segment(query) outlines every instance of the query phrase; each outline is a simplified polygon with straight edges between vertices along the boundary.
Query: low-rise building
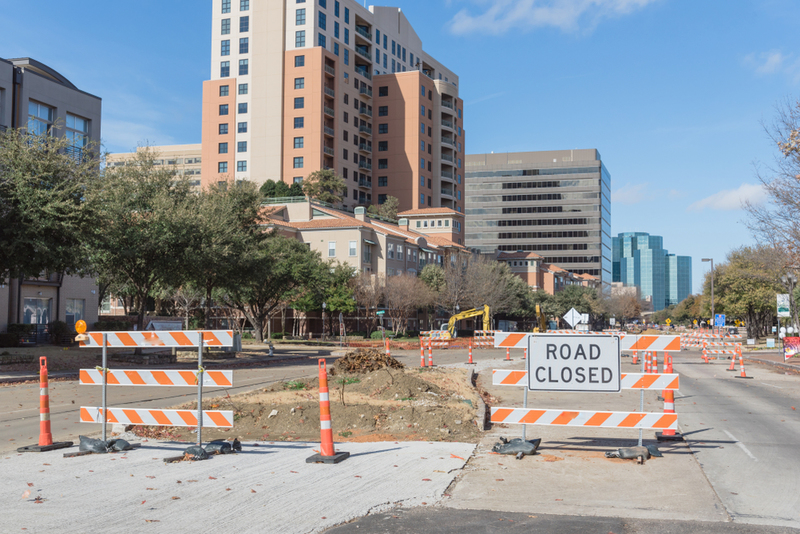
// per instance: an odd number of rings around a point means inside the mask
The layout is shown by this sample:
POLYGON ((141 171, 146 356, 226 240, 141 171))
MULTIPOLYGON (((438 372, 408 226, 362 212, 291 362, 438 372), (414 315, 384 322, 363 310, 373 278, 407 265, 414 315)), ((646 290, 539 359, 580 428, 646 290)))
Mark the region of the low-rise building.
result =
MULTIPOLYGON (((174 167, 178 174, 188 177, 193 187, 199 190, 201 185, 202 151, 201 144, 186 144, 184 145, 169 145, 148 147, 156 154, 155 165, 174 167)), ((137 152, 144 151, 147 147, 138 147, 134 153, 124 153, 108 154, 106 162, 109 167, 123 166, 129 161, 135 158, 137 152)))
POLYGON ((497 261, 506 263, 513 274, 517 275, 523 280, 534 290, 542 290, 552 295, 570 285, 579 285, 592 288, 599 288, 601 284, 600 279, 586 273, 580 274, 574 274, 556 265, 545 262, 543 257, 533 252, 508 252, 498 251, 496 257, 497 261))

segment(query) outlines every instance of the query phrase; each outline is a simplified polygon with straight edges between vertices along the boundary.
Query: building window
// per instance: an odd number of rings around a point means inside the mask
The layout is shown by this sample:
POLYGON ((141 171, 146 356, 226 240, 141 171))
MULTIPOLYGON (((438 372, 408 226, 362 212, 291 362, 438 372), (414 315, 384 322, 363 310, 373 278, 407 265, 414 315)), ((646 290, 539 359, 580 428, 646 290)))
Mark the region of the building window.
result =
POLYGON ((295 149, 299 149, 304 148, 304 137, 295 137, 293 141, 294 147, 295 149))
POLYGON ((304 128, 304 118, 302 117, 298 117, 294 118, 294 128, 296 129, 300 129, 304 128))
POLYGON ((230 13, 231 9, 231 0, 222 0, 222 12, 223 14, 230 13))
POLYGON ((335 4, 334 12, 336 17, 339 17, 340 13, 340 2, 337 0, 335 0, 335 4))
POLYGON ((382 124, 379 124, 378 133, 381 134, 388 134, 388 124, 386 123, 382 124))
POLYGON ((221 56, 229 56, 230 54, 230 40, 222 40, 221 43, 221 56))
POLYGON ((425 140, 421 141, 421 149, 424 153, 425 149, 425 141, 423 141, 425 140))
MULTIPOLYGON (((344 63, 345 65, 349 65, 349 51, 350 50, 346 49, 344 51, 344 63)), ((345 73, 345 78, 349 77, 348 76, 348 73, 345 73)))
POLYGON ((247 170, 247 162, 245 161, 237 161, 237 172, 246 172, 247 170))
POLYGON ((237 132, 240 133, 247 133, 248 129, 247 122, 239 122, 237 126, 237 132))
POLYGON ((350 33, 348 28, 345 28, 344 33, 344 42, 349 45, 349 37, 350 33))
POLYGON ((244 16, 240 17, 240 27, 239 31, 242 32, 248 32, 249 30, 249 16, 244 16))
POLYGON ((224 135, 228 134, 229 129, 228 128, 228 124, 226 123, 222 124, 219 124, 219 133, 220 135, 224 135))
POLYGON ((379 159, 378 162, 378 168, 381 169, 387 169, 388 167, 388 159, 379 159))
POLYGON ((381 187, 387 187, 388 185, 388 177, 386 176, 382 176, 378 177, 378 186, 381 187))
POLYGON ((357 241, 349 241, 349 256, 353 257, 357 255, 357 241))
MULTIPOLYGON (((305 36, 305 30, 295 31, 295 47, 304 47, 306 43, 305 36)), ((303 61, 303 56, 297 56, 296 59, 295 66, 303 66, 303 61), (300 59, 300 65, 298 65, 298 59, 300 59)))
POLYGON ((219 162, 218 165, 218 172, 221 173, 227 173, 228 171, 228 163, 226 162, 219 162))
POLYGON ((394 244, 390 244, 392 243, 388 244, 387 245, 388 258, 390 259, 394 259, 395 256, 394 251, 394 244))
POLYGON ((240 11, 249 11, 250 4, 250 0, 240 0, 240 11))
POLYGON ((380 87, 379 88, 379 96, 382 97, 387 97, 388 95, 388 86, 382 86, 380 87))
POLYGON ((226 35, 230 34, 230 20, 229 18, 227 19, 222 19, 221 24, 221 33, 222 35, 226 35))
POLYGON ((249 38, 241 38, 239 41, 239 52, 240 54, 244 54, 249 53, 249 38))
POLYGON ((424 176, 420 176, 420 187, 423 188, 425 187, 425 178, 424 176))
POLYGON ((247 141, 239 141, 237 144, 237 152, 239 153, 243 153, 247 152, 247 141))
POLYGON ((220 77, 225 78, 230 76, 230 62, 228 61, 223 61, 220 65, 220 77))
POLYGON ((242 103, 238 104, 238 113, 241 114, 246 114, 248 111, 248 104, 246 103, 242 103))
POLYGON ((336 242, 329 242, 328 251, 328 257, 335 257, 336 255, 336 242))
MULTIPOLYGON (((425 194, 420 194, 420 204, 421 206, 425 204, 425 194)), ((426 227, 427 225, 427 220, 426 222, 426 227)))
POLYGON ((243 83, 238 85, 238 94, 241 95, 247 95, 248 93, 248 85, 247 83, 243 83))
POLYGON ((421 158, 421 168, 424 169, 425 169, 425 159, 423 158, 421 158))
POLYGON ((298 97, 294 98, 294 109, 303 109, 304 107, 304 97, 298 97))
POLYGON ((239 61, 239 76, 244 76, 249 74, 249 60, 247 59, 243 59, 239 61))
POLYGON ((321 30, 326 30, 326 24, 327 26, 326 18, 326 14, 322 12, 318 12, 318 22, 319 28, 323 29, 321 30))
POLYGON ((335 22, 334 25, 334 37, 338 39, 340 38, 340 26, 339 22, 335 22))
POLYGON ((218 143, 218 153, 220 154, 224 154, 228 153, 228 142, 218 143))
POLYGON ((77 321, 85 319, 85 299, 66 299, 66 323, 71 327, 73 327, 77 321))
POLYGON ((388 141, 379 141, 378 146, 378 151, 388 151, 388 141))
POLYGON ((341 55, 340 54, 340 52, 339 43, 335 42, 334 43, 334 54, 337 56, 341 55))
POLYGON ((223 105, 219 105, 219 115, 222 116, 228 115, 229 112, 229 108, 228 104, 221 104, 223 105))
POLYGON ((388 195, 384 194, 379 194, 378 197, 378 202, 379 204, 383 204, 386 202, 387 198, 388 195))
POLYGON ((305 8, 301 8, 296 10, 296 25, 305 25, 306 21, 306 12, 305 8))
POLYGON ((388 116, 388 106, 380 106, 378 115, 381 116, 388 116))
POLYGON ((225 97, 229 96, 229 86, 227 85, 223 85, 219 87, 219 96, 221 97, 225 97))
POLYGON ((301 77, 299 78, 295 78, 294 83, 294 88, 297 89, 303 89, 304 87, 304 79, 305 78, 301 77))
POLYGON ((326 48, 326 36, 322 34, 319 34, 318 39, 318 46, 323 47, 321 48, 326 48))
POLYGON ((421 96, 425 96, 427 91, 425 86, 423 84, 421 87, 421 96))
POLYGON ((305 63, 304 62, 304 55, 299 55, 295 57, 295 67, 303 67, 305 63))
POLYGON ((421 115, 424 117, 426 114, 425 106, 423 105, 421 105, 421 115))
POLYGON ((293 183, 302 183, 303 179, 303 177, 301 176, 297 177, 293 177, 293 183))
POLYGON ((303 157, 294 157, 293 160, 293 168, 303 168, 304 160, 303 162, 303 157))

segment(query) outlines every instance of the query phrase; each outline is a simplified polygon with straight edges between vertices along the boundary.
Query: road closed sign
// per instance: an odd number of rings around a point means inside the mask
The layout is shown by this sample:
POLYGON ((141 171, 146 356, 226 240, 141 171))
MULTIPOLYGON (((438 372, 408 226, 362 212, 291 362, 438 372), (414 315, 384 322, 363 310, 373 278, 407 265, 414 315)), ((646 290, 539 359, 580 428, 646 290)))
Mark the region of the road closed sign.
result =
POLYGON ((529 345, 527 363, 528 388, 533 391, 619 392, 621 388, 621 375, 620 342, 618 336, 538 334, 529 336, 529 345))

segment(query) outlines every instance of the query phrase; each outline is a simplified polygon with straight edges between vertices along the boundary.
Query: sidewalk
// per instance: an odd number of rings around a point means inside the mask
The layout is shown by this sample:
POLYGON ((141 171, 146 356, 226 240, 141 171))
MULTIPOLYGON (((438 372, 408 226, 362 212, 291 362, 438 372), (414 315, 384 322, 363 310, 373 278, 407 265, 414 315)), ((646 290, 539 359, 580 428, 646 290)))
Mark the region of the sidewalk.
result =
POLYGON ((787 369, 800 371, 800 356, 795 356, 785 361, 782 351, 753 351, 751 352, 745 352, 743 355, 744 359, 759 363, 768 364, 787 369))

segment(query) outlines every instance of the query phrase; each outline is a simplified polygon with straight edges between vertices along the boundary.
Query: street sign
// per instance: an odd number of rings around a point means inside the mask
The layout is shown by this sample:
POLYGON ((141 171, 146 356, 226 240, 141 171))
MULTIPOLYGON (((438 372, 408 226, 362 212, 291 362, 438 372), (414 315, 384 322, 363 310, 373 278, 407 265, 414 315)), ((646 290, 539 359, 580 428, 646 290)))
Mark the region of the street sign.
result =
POLYGON ((777 294, 777 317, 791 317, 790 308, 790 294, 777 294))
POLYGON ((589 323, 589 314, 581 314, 581 323, 584 324, 588 325, 589 323))
POLYGON ((695 319, 693 322, 694 325, 697 325, 698 323, 697 319, 696 321, 695 319))
POLYGON ((724 327, 725 325, 726 319, 726 315, 724 314, 716 314, 714 319, 714 326, 719 327, 724 327))
POLYGON ((616 322, 615 318, 611 318, 609 319, 609 323, 611 326, 615 326, 616 322))
POLYGON ((527 360, 528 388, 533 391, 619 392, 621 388, 621 374, 620 341, 617 336, 539 334, 528 336, 528 356, 527 360))
POLYGON ((667 325, 671 325, 671 321, 672 323, 671 319, 667 318, 665 322, 666 322, 667 325))
POLYGON ((562 318, 573 328, 577 325, 581 323, 582 319, 582 314, 579 313, 575 308, 571 308, 562 318))

